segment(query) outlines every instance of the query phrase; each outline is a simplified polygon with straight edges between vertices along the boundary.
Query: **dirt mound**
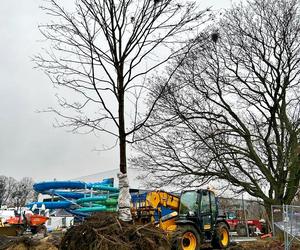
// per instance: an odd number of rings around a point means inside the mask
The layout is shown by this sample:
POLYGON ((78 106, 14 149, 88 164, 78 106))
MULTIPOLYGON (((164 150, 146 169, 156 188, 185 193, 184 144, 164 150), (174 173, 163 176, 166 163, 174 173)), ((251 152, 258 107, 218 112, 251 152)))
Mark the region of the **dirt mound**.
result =
POLYGON ((0 235, 0 250, 6 249, 11 245, 12 245, 15 240, 15 238, 13 237, 9 237, 0 235))
POLYGON ((42 239, 35 237, 24 236, 20 237, 13 237, 15 238, 9 237, 0 237, 0 242, 1 242, 0 246, 0 250, 5 250, 3 249, 10 250, 57 250, 59 245, 60 239, 54 238, 56 237, 50 236, 42 239))
POLYGON ((143 225, 126 223, 117 219, 117 214, 109 213, 97 213, 88 219, 81 225, 71 227, 66 233, 61 242, 60 249, 65 250, 87 250, 91 249, 106 250, 165 250, 171 249, 166 233, 160 229, 155 227, 151 224, 143 225))
POLYGON ((260 240, 252 242, 246 242, 241 244, 241 248, 239 248, 237 247, 236 249, 232 248, 235 250, 241 249, 246 250, 256 248, 254 249, 261 250, 283 250, 284 248, 283 243, 279 241, 275 240, 271 239, 273 240, 260 240))
MULTIPOLYGON (((258 239, 257 241, 245 242, 241 242, 238 244, 229 248, 231 250, 276 250, 284 250, 284 244, 283 242, 276 239, 268 238, 270 239, 263 239, 265 240, 258 239)), ((294 241, 290 249, 293 250, 299 250, 300 248, 300 244, 296 241, 294 241)))

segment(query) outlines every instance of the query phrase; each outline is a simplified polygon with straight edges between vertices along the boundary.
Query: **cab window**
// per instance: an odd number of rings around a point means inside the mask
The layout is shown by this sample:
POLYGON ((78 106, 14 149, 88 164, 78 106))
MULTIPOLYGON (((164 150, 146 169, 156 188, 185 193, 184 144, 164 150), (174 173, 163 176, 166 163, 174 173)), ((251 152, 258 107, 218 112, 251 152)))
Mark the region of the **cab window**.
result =
POLYGON ((189 211, 195 212, 195 214, 198 210, 198 205, 197 201, 198 197, 198 193, 194 191, 187 191, 189 192, 185 192, 181 195, 180 202, 180 209, 179 213, 182 214, 186 215, 189 211))
POLYGON ((201 206, 201 210, 200 208, 201 213, 210 213, 210 201, 209 192, 204 192, 202 193, 201 206))
POLYGON ((212 212, 213 214, 217 213, 217 203, 215 195, 213 192, 210 192, 211 202, 211 206, 212 212))

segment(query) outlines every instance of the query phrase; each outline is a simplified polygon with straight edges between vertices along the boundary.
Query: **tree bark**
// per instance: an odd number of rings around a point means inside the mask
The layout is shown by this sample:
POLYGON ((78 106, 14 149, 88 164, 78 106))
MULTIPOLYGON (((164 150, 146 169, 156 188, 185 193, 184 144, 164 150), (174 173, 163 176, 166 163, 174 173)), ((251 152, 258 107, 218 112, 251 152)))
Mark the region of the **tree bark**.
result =
POLYGON ((120 172, 124 174, 128 173, 127 172, 127 165, 126 160, 127 162, 126 155, 126 136, 125 129, 124 110, 124 98, 123 94, 121 98, 120 96, 119 115, 119 142, 120 160, 120 172))
POLYGON ((126 147, 126 135, 125 128, 124 105, 124 80, 121 68, 118 78, 118 98, 119 108, 118 112, 119 118, 119 140, 120 162, 120 172, 122 172, 118 175, 119 181, 119 193, 118 204, 119 208, 118 211, 119 215, 119 219, 123 221, 132 221, 132 218, 130 208, 131 198, 129 190, 129 182, 127 176, 127 170, 126 147))

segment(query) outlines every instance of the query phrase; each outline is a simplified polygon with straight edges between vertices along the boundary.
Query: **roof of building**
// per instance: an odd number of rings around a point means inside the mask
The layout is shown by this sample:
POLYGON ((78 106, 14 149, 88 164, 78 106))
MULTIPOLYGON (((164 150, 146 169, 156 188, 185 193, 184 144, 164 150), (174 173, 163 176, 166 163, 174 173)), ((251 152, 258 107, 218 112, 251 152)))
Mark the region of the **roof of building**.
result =
MULTIPOLYGON (((104 179, 110 178, 114 178, 114 186, 117 186, 118 188, 118 179, 117 174, 120 172, 119 169, 113 169, 111 170, 100 172, 94 174, 78 177, 71 180, 75 180, 87 182, 96 182, 101 181, 104 179)), ((128 176, 130 188, 135 188, 137 189, 142 188, 143 190, 144 186, 143 181, 139 178, 141 175, 139 171, 135 169, 128 169, 128 176)))

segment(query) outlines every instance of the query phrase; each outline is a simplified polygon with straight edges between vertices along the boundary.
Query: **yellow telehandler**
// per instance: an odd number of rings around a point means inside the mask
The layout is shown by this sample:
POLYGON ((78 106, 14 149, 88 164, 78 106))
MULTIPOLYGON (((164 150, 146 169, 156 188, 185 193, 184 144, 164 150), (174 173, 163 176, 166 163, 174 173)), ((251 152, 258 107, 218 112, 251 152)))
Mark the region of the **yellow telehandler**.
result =
POLYGON ((229 231, 229 226, 225 219, 225 216, 219 215, 217 200, 213 191, 201 189, 199 190, 195 190, 183 191, 180 196, 162 191, 154 191, 148 192, 144 201, 140 202, 135 202, 133 205, 132 211, 135 218, 143 223, 152 222, 156 223, 159 227, 168 232, 168 234, 176 236, 174 237, 173 248, 181 250, 198 250, 203 243, 211 243, 214 249, 223 249, 227 248, 230 242, 229 231), (171 212, 166 215, 162 216, 162 210, 166 208, 170 209, 174 212, 171 212))

